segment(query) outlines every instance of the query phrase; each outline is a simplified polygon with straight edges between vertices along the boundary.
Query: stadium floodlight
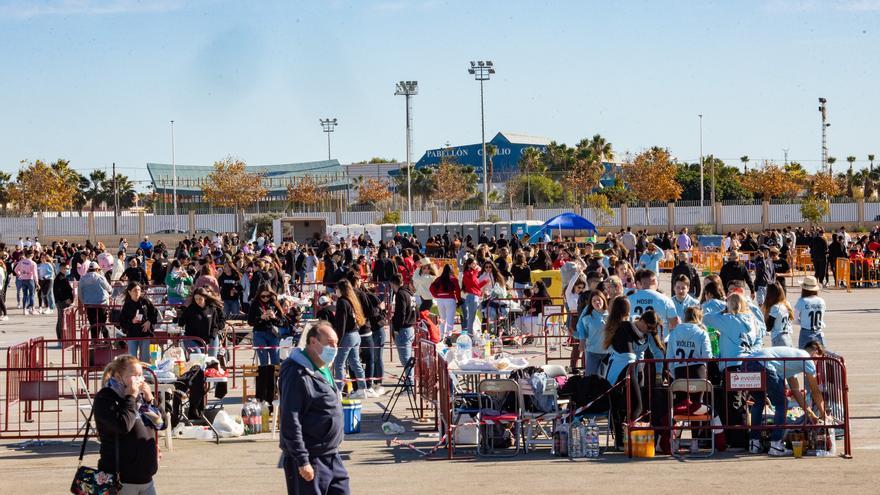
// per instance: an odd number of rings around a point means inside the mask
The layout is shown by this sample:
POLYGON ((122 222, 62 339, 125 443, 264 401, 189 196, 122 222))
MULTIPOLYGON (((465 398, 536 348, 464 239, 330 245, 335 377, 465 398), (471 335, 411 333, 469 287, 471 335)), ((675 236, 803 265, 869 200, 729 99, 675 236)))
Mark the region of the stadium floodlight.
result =
POLYGON ((484 99, 484 93, 483 82, 489 80, 491 75, 495 74, 494 63, 490 60, 485 61, 471 61, 468 73, 474 76, 480 85, 481 132, 482 152, 483 188, 483 205, 488 215, 488 195, 489 187, 487 173, 487 160, 486 151, 485 128, 484 99))
POLYGON ((330 135, 338 124, 337 118, 331 118, 320 119, 319 117, 319 121, 324 131, 327 135, 328 159, 329 161, 331 158, 330 135))
POLYGON ((407 191, 408 221, 412 225, 412 208, 411 185, 411 170, 412 164, 411 160, 412 138, 412 122, 411 97, 418 94, 418 81, 399 81, 396 86, 395 95, 400 96, 405 96, 406 112, 405 116, 406 140, 406 159, 407 191))

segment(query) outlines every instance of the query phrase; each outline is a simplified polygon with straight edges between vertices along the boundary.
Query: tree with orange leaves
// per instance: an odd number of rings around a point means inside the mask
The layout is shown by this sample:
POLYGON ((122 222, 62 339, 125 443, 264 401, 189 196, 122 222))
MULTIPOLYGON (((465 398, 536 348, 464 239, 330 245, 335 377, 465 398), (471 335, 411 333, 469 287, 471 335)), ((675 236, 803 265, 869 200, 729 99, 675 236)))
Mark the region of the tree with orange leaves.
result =
POLYGON ((638 154, 622 166, 624 179, 627 185, 637 200, 644 202, 646 219, 648 219, 648 206, 651 201, 675 201, 681 197, 682 188, 676 180, 677 166, 671 161, 668 150, 655 146, 638 154))
POLYGON ((296 180, 293 184, 288 185, 288 202, 293 206, 301 206, 307 208, 319 204, 326 196, 327 191, 326 187, 319 185, 315 178, 310 175, 306 175, 296 180))
POLYGON ((744 187, 755 195, 760 197, 767 202, 772 198, 793 197, 797 195, 801 189, 801 185, 795 177, 783 168, 773 163, 767 163, 761 168, 754 168, 743 175, 741 181, 744 187))

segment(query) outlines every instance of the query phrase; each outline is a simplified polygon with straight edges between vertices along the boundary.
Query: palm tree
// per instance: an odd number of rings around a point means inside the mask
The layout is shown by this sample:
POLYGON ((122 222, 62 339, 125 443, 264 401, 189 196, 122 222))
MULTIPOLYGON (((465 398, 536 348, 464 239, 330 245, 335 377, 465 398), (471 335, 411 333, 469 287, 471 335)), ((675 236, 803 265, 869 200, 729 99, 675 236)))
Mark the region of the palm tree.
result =
POLYGON ((498 148, 494 145, 487 142, 485 146, 487 158, 487 191, 491 191, 491 187, 494 175, 494 170, 493 157, 497 154, 498 148))
POLYGON ((864 177, 864 198, 869 199, 873 194, 874 187, 873 180, 874 171, 873 168, 873 163, 875 156, 874 154, 868 154, 869 166, 868 173, 864 177))
POLYGON ((833 164, 838 160, 834 157, 830 156, 828 158, 827 156, 828 170, 829 174, 833 176, 833 164))
POLYGON ((588 145, 594 156, 598 159, 600 163, 604 163, 605 160, 613 160, 614 154, 611 143, 606 141, 601 135, 597 134, 593 136, 588 145))
POLYGON ((747 155, 743 155, 745 156, 740 157, 741 162, 742 160, 743 166, 743 173, 747 173, 747 167, 748 163, 750 160, 748 156, 747 155))
POLYGON ((531 204, 531 174, 533 170, 539 173, 544 173, 547 168, 543 161, 544 155, 536 148, 530 147, 525 149, 519 162, 520 169, 521 173, 525 173, 527 177, 527 204, 531 204))
POLYGON ((107 201, 107 191, 105 188, 107 180, 107 175, 104 170, 96 169, 89 174, 89 179, 90 183, 87 189, 84 191, 85 197, 90 203, 91 210, 93 213, 100 204, 107 201))
POLYGON ((82 209, 86 201, 85 195, 83 193, 88 185, 88 180, 78 172, 71 167, 69 161, 64 159, 58 159, 50 165, 53 171, 61 178, 63 182, 69 185, 76 191, 73 200, 73 207, 80 211, 80 216, 82 213, 82 209))
POLYGON ((10 193, 9 188, 11 184, 11 174, 4 172, 0 172, 0 203, 4 212, 7 211, 10 200, 10 193))
POLYGON ((848 197, 853 198, 853 185, 854 181, 853 164, 856 160, 855 156, 849 155, 846 159, 849 164, 847 175, 847 193, 848 197))
MULTIPOLYGON (((130 208, 135 205, 137 195, 134 189, 134 185, 126 175, 116 174, 116 194, 119 200, 119 207, 123 209, 130 208)), ((112 179, 109 179, 106 184, 110 201, 112 202, 114 198, 112 179)))

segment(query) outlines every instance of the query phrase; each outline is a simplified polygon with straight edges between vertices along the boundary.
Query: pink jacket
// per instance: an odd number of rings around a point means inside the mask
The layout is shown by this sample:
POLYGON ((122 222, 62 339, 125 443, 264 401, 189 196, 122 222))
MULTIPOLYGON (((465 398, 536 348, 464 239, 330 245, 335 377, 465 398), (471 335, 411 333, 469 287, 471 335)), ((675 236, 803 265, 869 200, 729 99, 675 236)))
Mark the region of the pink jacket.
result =
POLYGON ((37 264, 28 258, 22 258, 17 264, 14 270, 17 279, 22 280, 37 280, 37 264))

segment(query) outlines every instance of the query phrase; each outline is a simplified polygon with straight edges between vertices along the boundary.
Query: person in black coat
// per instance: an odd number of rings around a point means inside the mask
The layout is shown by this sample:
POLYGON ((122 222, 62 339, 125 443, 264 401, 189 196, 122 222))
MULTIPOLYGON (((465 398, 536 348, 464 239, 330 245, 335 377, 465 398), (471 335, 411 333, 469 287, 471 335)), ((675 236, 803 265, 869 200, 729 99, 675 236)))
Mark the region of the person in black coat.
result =
POLYGON ((272 287, 264 284, 253 291, 255 296, 248 313, 248 324, 254 327, 252 340, 255 347, 267 347, 271 349, 257 349, 257 354, 260 366, 264 366, 270 364, 275 365, 279 364, 279 357, 278 346, 280 342, 278 328, 287 324, 283 319, 284 312, 272 287))
POLYGON ((828 277, 827 270, 828 248, 828 244, 824 237, 823 231, 820 229, 815 234, 811 241, 810 248, 811 258, 814 265, 816 279, 820 284, 827 285, 828 277))
POLYGON ((832 240, 828 248, 828 262, 833 275, 834 275, 835 285, 840 286, 842 281, 838 280, 837 271, 837 259, 842 258, 848 258, 847 250, 845 244, 845 239, 837 234, 832 234, 832 240))
POLYGON ((66 308, 73 304, 74 300, 74 291, 69 279, 70 273, 70 267, 69 263, 65 262, 60 265, 59 273, 55 278, 53 285, 53 294, 56 302, 57 310, 56 335, 58 340, 62 340, 62 327, 66 308))
POLYGON ((118 473, 122 486, 121 493, 156 494, 153 477, 158 472, 158 450, 154 431, 146 425, 139 409, 141 404, 152 404, 153 398, 149 385, 144 382, 142 366, 135 357, 128 355, 116 357, 104 370, 104 387, 94 396, 93 409, 96 428, 100 439, 100 458, 98 462, 98 469, 106 473, 118 473))
MULTIPOLYGON (((206 342, 208 346, 207 355, 216 357, 219 347, 219 334, 225 327, 225 319, 223 313, 222 303, 213 292, 203 286, 193 292, 190 304, 184 308, 178 319, 178 325, 184 329, 184 336, 200 338, 206 342)), ((194 340, 186 345, 192 347, 201 347, 201 343, 194 340)))
POLYGON ((153 285, 164 285, 167 272, 167 262, 159 251, 154 251, 154 255, 153 262, 151 266, 151 280, 153 285))
POLYGON ((688 253, 684 252, 679 252, 677 256, 678 259, 672 270, 672 285, 670 293, 674 293, 675 282, 680 275, 686 275, 691 282, 690 286, 689 293, 694 298, 699 299, 702 291, 699 274, 694 266, 688 262, 688 253))
MULTIPOLYGON (((143 296, 144 291, 140 283, 130 281, 125 291, 125 299, 119 317, 119 325, 128 338, 153 337, 155 327, 159 319, 159 313, 153 304, 148 298, 143 296)), ((145 362, 150 362, 149 346, 151 342, 147 340, 130 340, 128 344, 129 354, 138 357, 145 362)))
POLYGON ((755 289, 753 281, 747 269, 743 263, 739 261, 739 252, 732 250, 729 256, 729 261, 723 265, 719 274, 725 291, 729 287, 731 282, 735 280, 743 280, 749 288, 754 299, 755 293, 755 289))
POLYGON ((143 285, 147 285, 149 283, 149 279, 144 269, 140 265, 139 259, 136 257, 129 258, 129 266, 124 271, 120 279, 129 282, 137 282, 143 285))
MULTIPOLYGON (((408 289, 403 286, 403 280, 401 274, 394 274, 390 280, 394 301, 394 310, 392 315, 391 326, 401 365, 405 367, 407 363, 413 356, 413 350, 412 345, 415 338, 415 327, 418 314, 414 296, 408 289)), ((413 378, 413 367, 407 371, 407 386, 411 386, 413 378)))

